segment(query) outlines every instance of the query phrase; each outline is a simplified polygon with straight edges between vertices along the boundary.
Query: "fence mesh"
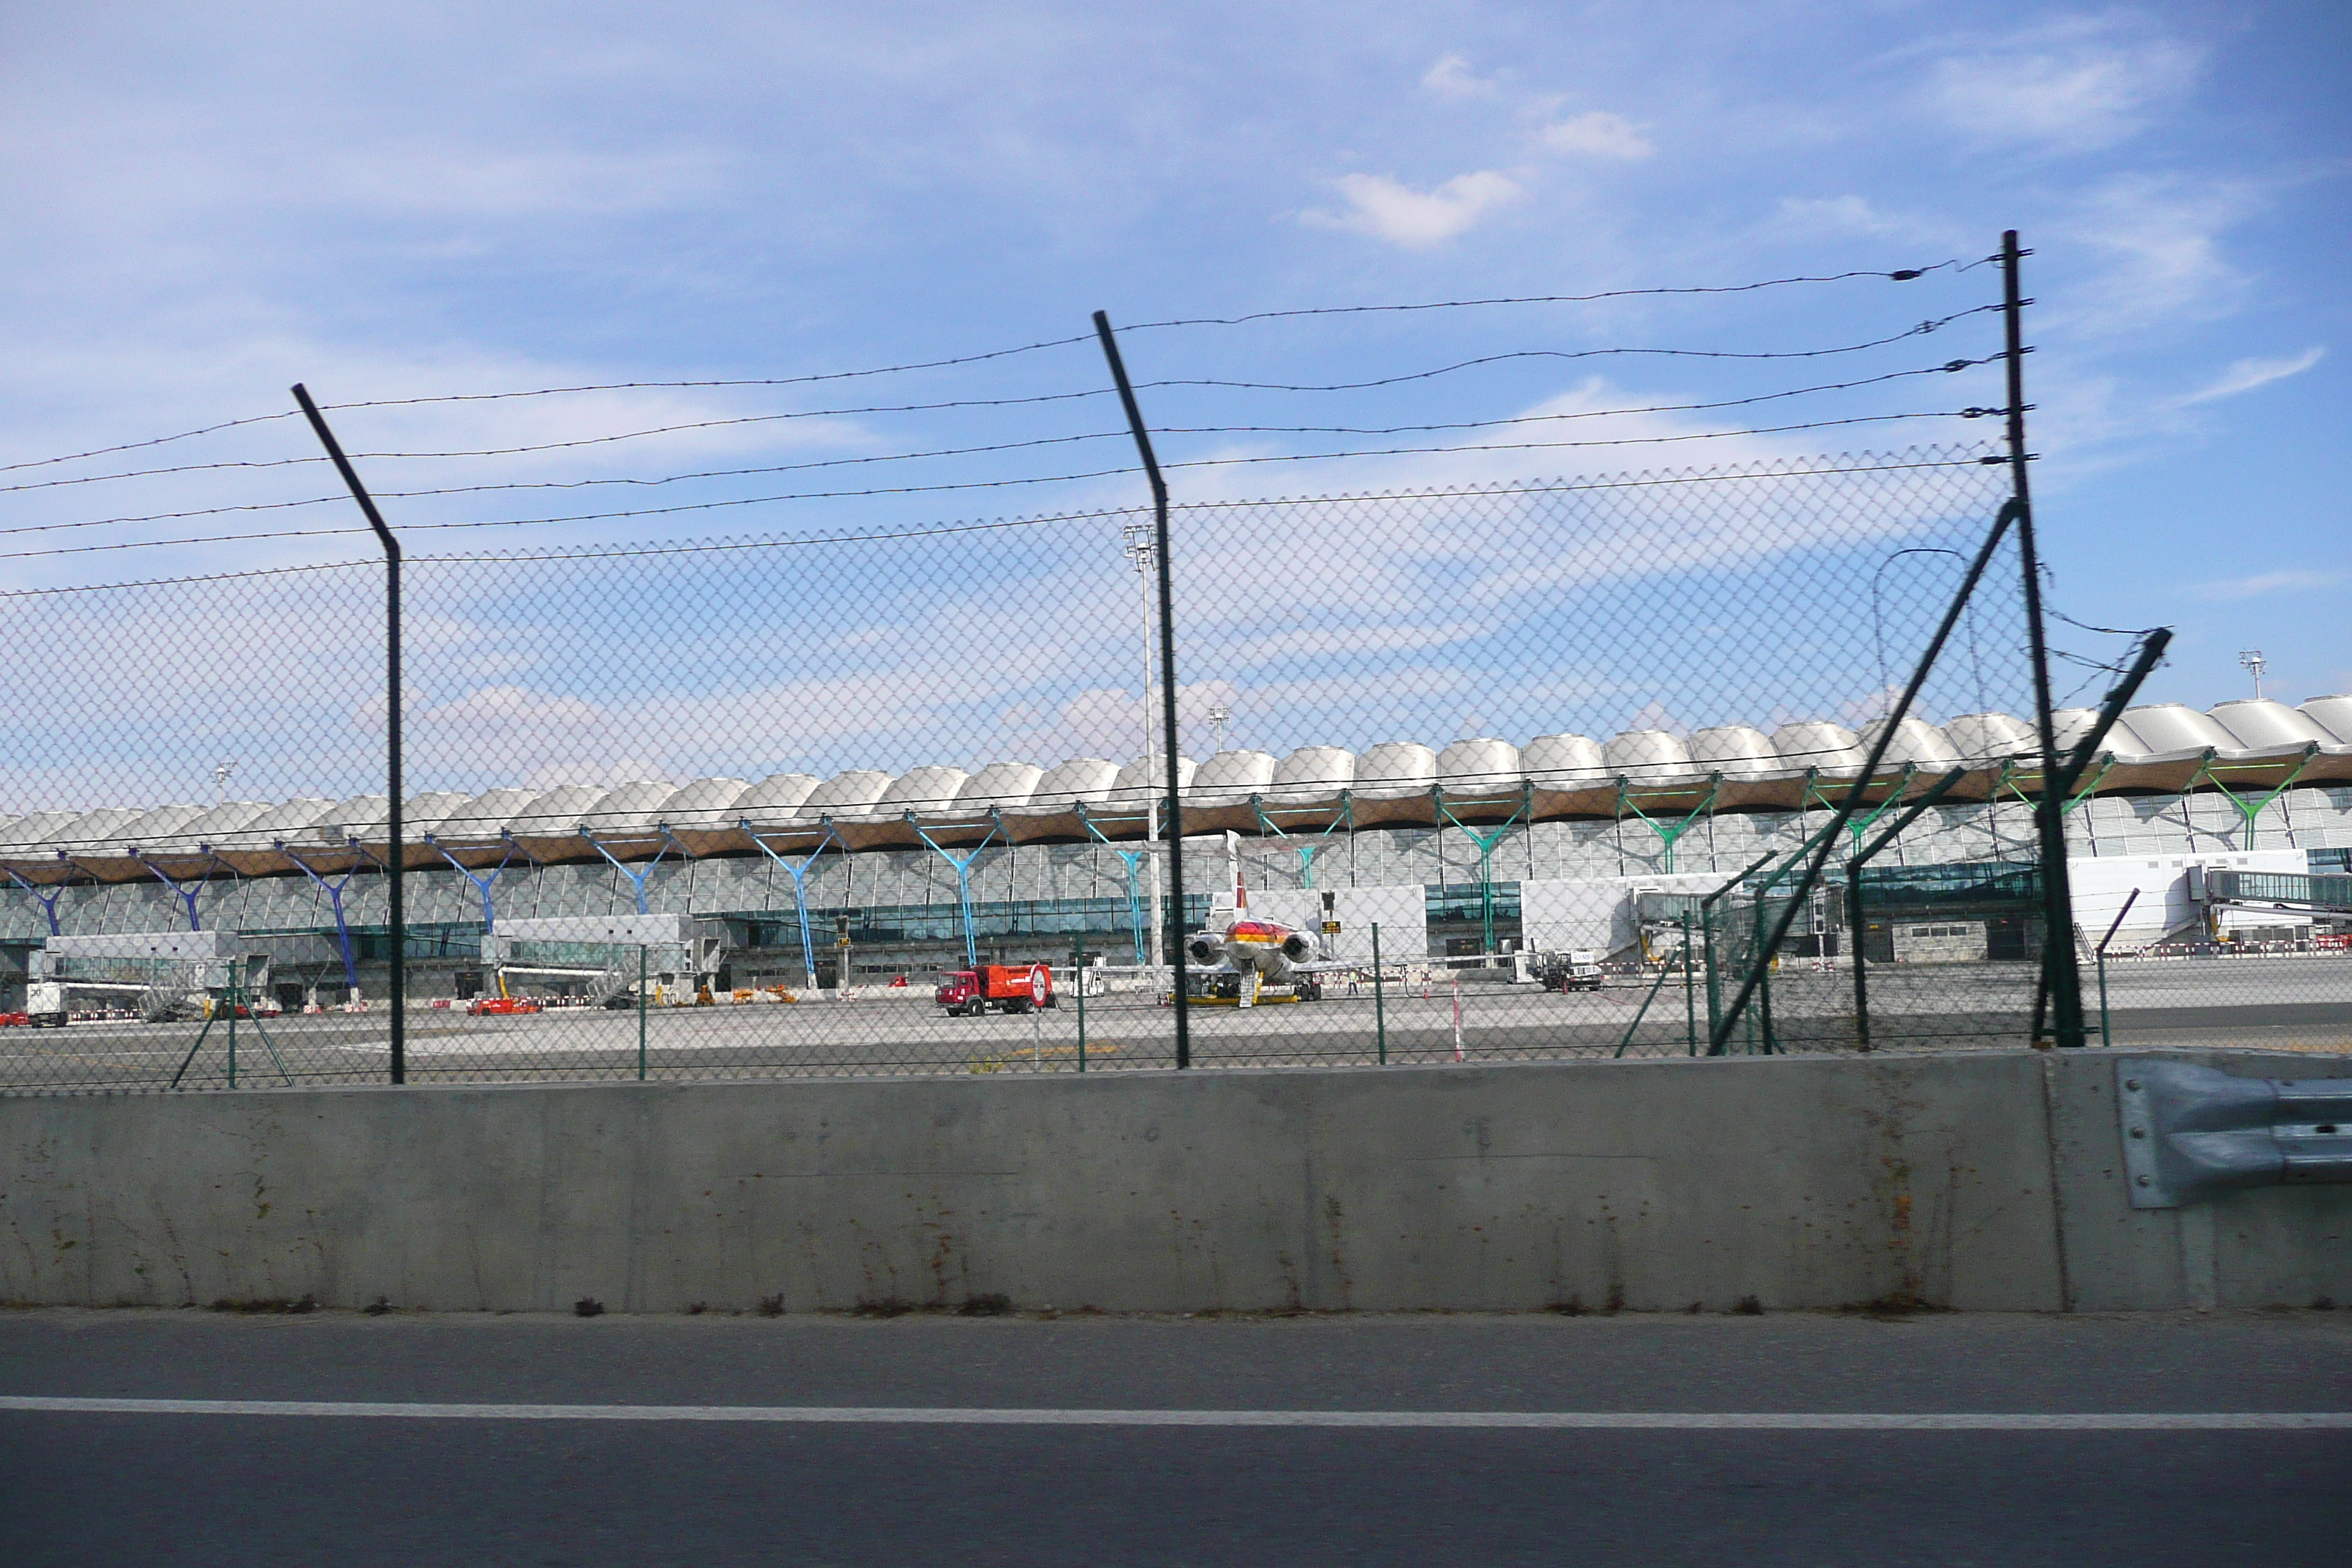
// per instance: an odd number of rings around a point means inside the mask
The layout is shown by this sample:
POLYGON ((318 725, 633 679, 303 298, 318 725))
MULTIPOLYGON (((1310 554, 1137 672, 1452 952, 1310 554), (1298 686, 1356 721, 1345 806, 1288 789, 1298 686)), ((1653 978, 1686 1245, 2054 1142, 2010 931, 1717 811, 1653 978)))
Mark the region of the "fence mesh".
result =
MULTIPOLYGON (((1161 1069, 1173 1059, 1172 954, 1192 955, 1194 1065, 1371 1064, 1699 1053, 1743 972, 1768 971, 1732 1048, 1806 1051, 2021 1041, 2032 1014, 2042 937, 2033 823, 2033 700, 2015 540, 2003 543, 1849 822, 1832 816, 2007 494, 2007 474, 1971 447, 1537 482, 1176 506, 1171 551, 1185 883, 1179 901, 1167 858, 1149 513, 1116 510, 893 531, 413 559, 404 571, 407 1070, 411 1081, 1161 1069), (1825 832, 1835 849, 1773 963, 1759 944, 1790 895, 1793 858, 1825 832)), ((0 1035, 0 1087, 21 1089, 383 1082, 389 1051, 383 566, 373 563, 5 595, 14 637, 0 690, 15 742, 0 766, 0 944, 26 1026, 0 1035)), ((2320 954, 2296 995, 2337 1005, 2340 960, 2320 954)))

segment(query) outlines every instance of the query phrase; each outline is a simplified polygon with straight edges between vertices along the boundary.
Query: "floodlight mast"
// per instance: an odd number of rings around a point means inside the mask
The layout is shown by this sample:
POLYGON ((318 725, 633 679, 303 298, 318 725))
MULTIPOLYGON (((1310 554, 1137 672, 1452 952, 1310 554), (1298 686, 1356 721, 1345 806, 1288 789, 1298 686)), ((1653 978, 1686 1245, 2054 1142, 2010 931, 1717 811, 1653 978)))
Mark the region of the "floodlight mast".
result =
MULTIPOLYGON (((1143 679, 1140 710, 1147 766, 1147 816, 1145 838, 1147 843, 1159 838, 1160 802, 1150 791, 1150 783, 1159 777, 1158 749, 1150 704, 1153 658, 1152 573, 1155 556, 1151 525, 1130 524, 1122 526, 1123 552, 1138 574, 1142 595, 1143 679)), ((1161 894, 1160 858, 1151 854, 1150 877, 1151 917, 1148 950, 1150 965, 1156 969, 1163 960, 1163 938, 1160 912, 1161 894)))
POLYGON ((390 1081, 396 1085, 405 1082, 405 963, 402 647, 401 578, 401 548, 304 385, 296 384, 291 392, 383 547, 386 563, 386 653, 388 836, 388 918, 390 928, 389 1002, 390 1011, 390 1081))

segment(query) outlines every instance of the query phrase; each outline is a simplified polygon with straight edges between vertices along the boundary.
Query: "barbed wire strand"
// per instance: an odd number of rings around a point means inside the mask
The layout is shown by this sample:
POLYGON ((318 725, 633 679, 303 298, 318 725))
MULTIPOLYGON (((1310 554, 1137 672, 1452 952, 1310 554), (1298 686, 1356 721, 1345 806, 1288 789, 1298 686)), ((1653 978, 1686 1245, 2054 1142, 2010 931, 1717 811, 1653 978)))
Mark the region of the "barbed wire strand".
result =
MULTIPOLYGON (((1186 460, 1162 464, 1163 470, 1232 467, 1373 457, 1664 445, 1927 418, 1963 416, 1958 411, 1928 411, 1804 422, 1786 426, 1590 441, 1501 443, 1465 446, 1375 448, 1327 453, 1258 455, 1186 460)), ((404 524, 400 533, 614 521, 800 500, 848 499, 1003 489, 1129 476, 1142 471, 1132 466, 1061 475, 1022 477, 1001 479, 725 499, 666 507, 538 518, 404 524)), ((328 537, 368 531, 364 529, 276 531, 154 541, 136 541, 0 552, 0 561, 302 537, 328 537)), ((346 498, 330 496, 292 502, 257 503, 216 511, 275 510, 322 504, 346 498)), ((167 521, 186 514, 163 514, 149 521, 167 521)))
MULTIPOLYGON (((1602 417, 1627 415, 1712 411, 1830 392, 1852 390, 1911 377, 1950 373, 2002 361, 2006 353, 1996 353, 1846 381, 1710 402, 1656 405, 1419 425, 1370 427, 1320 426, 1160 426, 1162 434, 1316 433, 1380 435, 1480 428, 1545 420, 1602 417)), ((425 452, 364 451, 349 454, 355 460, 454 459, 524 455, 614 443, 647 437, 785 420, 1027 405, 1115 395, 1115 388, 1103 388, 1010 398, 955 400, 926 404, 871 405, 783 412, 695 421, 605 436, 502 447, 425 452)), ((0 493, 15 493, 118 480, 211 471, 269 469, 329 462, 321 456, 181 465, 0 487, 0 493)), ((0 528, 0 534, 28 531, 0 528)))
MULTIPOLYGON (((446 394, 414 398, 365 400, 321 405, 323 411, 462 402, 494 401, 610 391, 705 389, 806 384, 979 363, 1096 340, 1087 332, 961 356, 851 371, 784 377, 639 381, 574 384, 483 394, 446 394)), ((1907 280, 1947 267, 1961 273, 1981 264, 1947 261, 1916 268, 1855 271, 1815 277, 1798 276, 1739 285, 1625 289, 1588 296, 1528 296, 1395 306, 1326 307, 1225 318, 1175 319, 1123 328, 1130 331, 1191 325, 1234 324, 1286 315, 1335 314, 1468 308, 1495 305, 1548 303, 1633 297, 1738 293, 1797 284, 1835 282, 1865 276, 1907 280)), ((1 474, 164 445, 241 426, 290 418, 299 411, 291 409, 218 422, 195 429, 49 458, 0 465, 1 474)))
MULTIPOLYGON (((1748 479, 1891 472, 1978 466, 1983 448, 1958 448, 1954 455, 1905 462, 1865 463, 1848 467, 1767 468, 1759 465, 1736 465, 1721 469, 1587 479, 1483 483, 1305 496, 1171 502, 1171 512, 1217 511, 1270 505, 1304 506, 1351 504, 1375 500, 1421 500, 1649 488, 1748 479)), ((408 555, 409 563, 595 559, 744 551, 804 545, 878 542, 1149 514, 1149 506, 1132 505, 984 521, 964 521, 876 533, 707 540, 615 546, 561 545, 515 551, 408 555)), ((371 558, 97 584, 0 590, 0 601, 377 567, 382 560, 371 558)), ((344 536, 365 530, 335 530, 304 533, 301 537, 344 536)), ((1849 456, 1831 460, 1852 463, 1849 456)))

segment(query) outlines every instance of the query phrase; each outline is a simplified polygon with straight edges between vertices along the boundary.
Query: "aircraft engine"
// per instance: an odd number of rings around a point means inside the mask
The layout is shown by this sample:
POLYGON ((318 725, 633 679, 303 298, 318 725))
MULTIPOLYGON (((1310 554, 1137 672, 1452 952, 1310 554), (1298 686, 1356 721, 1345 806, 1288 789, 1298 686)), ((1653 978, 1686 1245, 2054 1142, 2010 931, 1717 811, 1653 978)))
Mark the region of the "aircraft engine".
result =
POLYGON ((1204 964, 1215 962, 1221 954, 1220 946, 1208 936, 1204 934, 1192 938, 1187 945, 1187 951, 1194 961, 1204 964))
POLYGON ((1292 932, 1282 942, 1281 950, 1285 957, 1294 963, 1304 962, 1310 957, 1312 950, 1308 940, 1303 933, 1292 932))

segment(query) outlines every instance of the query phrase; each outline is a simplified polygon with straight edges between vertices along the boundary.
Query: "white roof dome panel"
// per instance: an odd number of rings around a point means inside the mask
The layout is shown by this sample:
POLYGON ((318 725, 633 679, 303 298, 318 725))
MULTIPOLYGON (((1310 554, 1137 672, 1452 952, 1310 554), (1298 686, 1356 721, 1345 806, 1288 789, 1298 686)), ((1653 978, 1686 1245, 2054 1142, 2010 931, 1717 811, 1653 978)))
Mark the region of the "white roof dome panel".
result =
POLYGON ((1781 771, 1782 765, 1769 736, 1752 726, 1735 724, 1707 728, 1692 733, 1685 744, 1694 767, 1701 773, 1722 774, 1727 779, 1752 778, 1781 771))
POLYGON ((1561 789, 1588 787, 1610 782, 1601 744, 1582 734, 1561 733, 1536 737, 1521 751, 1521 763, 1526 774, 1538 788, 1561 789))
POLYGON ((2210 710, 2210 717, 2222 727, 2241 748, 2255 751, 2272 751, 2305 746, 2311 743, 2332 744, 2335 738, 2312 717, 2276 700, 2250 699, 2221 702, 2210 710))

